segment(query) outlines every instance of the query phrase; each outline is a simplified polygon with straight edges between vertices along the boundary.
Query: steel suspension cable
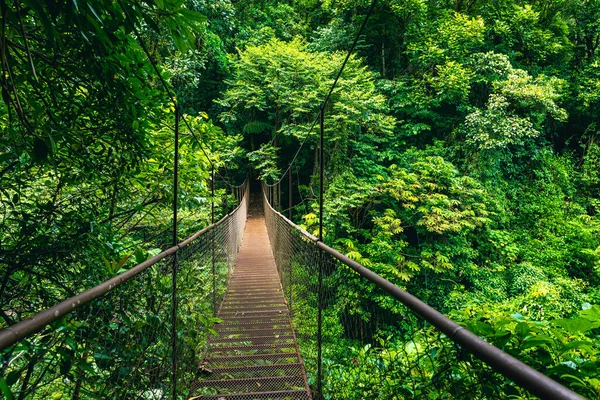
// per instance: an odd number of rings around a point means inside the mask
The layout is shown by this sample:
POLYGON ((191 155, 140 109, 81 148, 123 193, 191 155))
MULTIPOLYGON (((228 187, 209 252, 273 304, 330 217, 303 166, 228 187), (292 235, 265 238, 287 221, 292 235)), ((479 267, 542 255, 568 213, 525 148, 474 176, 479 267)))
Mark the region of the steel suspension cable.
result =
POLYGON ((283 180, 297 158, 306 141, 310 133, 320 119, 320 115, 329 101, 334 90, 351 56, 354 51, 359 39, 362 34, 378 0, 373 0, 365 17, 356 35, 355 36, 351 46, 347 53, 345 58, 324 100, 321 104, 311 126, 307 131, 306 135, 302 141, 289 165, 278 180, 273 183, 274 186, 283 180))
MULTIPOLYGON (((132 28, 138 43, 142 49, 158 77, 161 84, 165 90, 167 95, 177 111, 179 109, 179 105, 174 94, 162 75, 154 59, 142 39, 139 31, 132 21, 132 28)), ((205 144, 202 139, 198 137, 187 120, 184 114, 181 114, 180 117, 183 122, 206 158, 210 165, 210 166, 214 168, 214 162, 205 150, 205 144)), ((231 187, 234 186, 219 173, 218 168, 216 173, 222 180, 225 184, 231 187)), ((119 3, 127 18, 131 20, 129 14, 121 1, 119 0, 119 3)))
POLYGON ((355 38, 337 75, 321 107, 324 108, 329 100, 332 93, 336 86, 341 75, 344 70, 349 59, 354 50, 359 39, 373 11, 376 4, 377 0, 373 0, 368 11, 364 20, 363 21, 355 38))
MULTIPOLYGON (((529 393, 544 399, 561 400, 584 400, 581 396, 476 335, 430 306, 358 262, 344 255, 322 242, 319 237, 307 232, 276 210, 263 190, 264 212, 272 249, 280 273, 283 290, 296 326, 302 326, 299 335, 300 345, 307 346, 306 358, 313 358, 307 372, 320 376, 326 370, 333 372, 322 377, 330 382, 341 376, 340 366, 350 373, 364 364, 369 368, 367 352, 371 344, 368 339, 363 360, 359 354, 349 358, 345 345, 340 346, 344 353, 336 353, 343 339, 354 345, 355 340, 377 337, 376 330, 383 328, 387 343, 394 338, 403 345, 388 345, 382 341, 377 345, 383 347, 374 353, 375 363, 369 372, 375 377, 379 376, 382 382, 392 382, 394 398, 417 399, 439 397, 460 399, 501 398, 521 392, 520 398, 530 398, 529 393), (342 331, 334 330, 328 334, 323 330, 323 340, 314 337, 315 319, 307 307, 319 307, 314 301, 314 294, 320 286, 337 293, 322 304, 329 328, 335 323, 341 325, 342 331), (377 321, 376 309, 363 309, 358 313, 352 309, 372 295, 381 296, 380 305, 394 299, 401 307, 392 318, 384 311, 385 322, 377 321), (318 371, 318 361, 314 359, 320 345, 329 350, 328 363, 323 365, 324 371, 318 371), (322 264, 328 278, 321 280, 316 276, 322 264), (369 319, 360 319, 360 313, 369 313, 369 319), (412 321, 407 314, 415 315, 420 320, 412 321), (425 321, 435 329, 431 331, 425 321)), ((362 398, 392 398, 390 392, 387 397, 376 397, 371 389, 379 390, 375 380, 371 378, 361 389, 370 394, 362 398)), ((339 398, 332 388, 317 381, 320 397, 324 394, 339 398)))

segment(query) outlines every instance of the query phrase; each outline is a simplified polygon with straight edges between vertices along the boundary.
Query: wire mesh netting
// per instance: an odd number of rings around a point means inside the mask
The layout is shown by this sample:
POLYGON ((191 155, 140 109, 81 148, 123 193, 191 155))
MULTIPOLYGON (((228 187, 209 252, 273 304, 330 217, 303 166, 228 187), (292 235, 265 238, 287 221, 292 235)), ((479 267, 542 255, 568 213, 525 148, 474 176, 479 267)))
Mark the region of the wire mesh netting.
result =
POLYGON ((219 317, 222 321, 217 328, 218 334, 209 340, 209 349, 203 359, 201 376, 193 385, 193 395, 205 399, 268 399, 273 400, 310 399, 303 366, 298 351, 279 277, 272 254, 262 213, 262 203, 259 195, 253 198, 244 240, 234 270, 229 281, 227 291, 219 308, 219 317))
POLYGON ((164 399, 173 397, 173 366, 175 370, 176 398, 186 398, 198 369, 198 364, 215 320, 214 305, 220 303, 241 242, 247 214, 248 194, 244 193, 238 208, 209 229, 180 244, 179 248, 102 296, 83 305, 73 304, 73 311, 48 325, 42 330, 1 351, 0 360, 2 393, 6 395, 7 388, 16 399, 164 399), (176 327, 177 333, 175 354, 173 350, 173 292, 176 288, 176 327), (177 270, 176 286, 173 283, 173 267, 177 270))
POLYGON ((318 247, 317 238, 295 226, 269 205, 269 197, 276 201, 277 196, 266 186, 264 200, 265 214, 271 244, 292 318, 301 353, 315 398, 338 399, 451 399, 481 399, 504 398, 512 395, 535 398, 459 346, 387 293, 318 247), (319 357, 322 358, 322 369, 319 380, 319 357), (322 265, 321 276, 318 265, 322 265))
POLYGON ((17 380, 20 385, 16 394, 21 398, 90 398, 160 398, 165 393, 169 393, 170 381, 171 296, 172 285, 169 277, 173 256, 169 256, 142 274, 99 299, 95 300, 52 324, 43 331, 26 339, 2 355, 3 363, 9 372, 5 375, 9 385, 14 386, 12 381, 17 380))

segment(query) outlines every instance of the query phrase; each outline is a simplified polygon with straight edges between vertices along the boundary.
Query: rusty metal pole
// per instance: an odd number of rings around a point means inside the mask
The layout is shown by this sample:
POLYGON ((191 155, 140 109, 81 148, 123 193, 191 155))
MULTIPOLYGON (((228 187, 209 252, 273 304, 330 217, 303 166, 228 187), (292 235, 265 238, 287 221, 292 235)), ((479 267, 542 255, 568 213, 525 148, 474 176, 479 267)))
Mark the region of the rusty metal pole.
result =
MULTIPOLYGON (((318 330, 317 335, 318 357, 317 385, 318 397, 322 399, 322 316, 323 302, 322 289, 323 269, 324 255, 322 250, 319 250, 318 293, 318 305, 317 326, 318 330)), ((320 177, 319 184, 319 241, 323 241, 323 202, 324 180, 324 162, 323 157, 324 135, 324 115, 325 103, 321 104, 320 121, 319 155, 319 173, 320 177)))
MULTIPOLYGON (((213 316, 216 316, 217 311, 216 300, 216 280, 215 257, 215 235, 214 230, 212 230, 211 241, 212 263, 213 292, 213 316)), ((214 165, 211 165, 211 225, 214 224, 215 215, 214 198, 215 187, 214 170, 214 165)))
POLYGON ((281 212, 281 183, 280 181, 277 185, 277 189, 278 197, 277 201, 278 207, 278 212, 281 212))
MULTIPOLYGON (((172 324, 171 336, 172 354, 172 399, 177 400, 177 387, 176 383, 177 371, 177 323, 177 263, 178 253, 174 252, 172 264, 172 308, 171 312, 172 324)), ((178 242, 177 234, 178 228, 177 224, 178 214, 178 169, 179 147, 179 108, 176 103, 175 108, 174 157, 173 184, 173 222, 172 243, 175 247, 178 242)))

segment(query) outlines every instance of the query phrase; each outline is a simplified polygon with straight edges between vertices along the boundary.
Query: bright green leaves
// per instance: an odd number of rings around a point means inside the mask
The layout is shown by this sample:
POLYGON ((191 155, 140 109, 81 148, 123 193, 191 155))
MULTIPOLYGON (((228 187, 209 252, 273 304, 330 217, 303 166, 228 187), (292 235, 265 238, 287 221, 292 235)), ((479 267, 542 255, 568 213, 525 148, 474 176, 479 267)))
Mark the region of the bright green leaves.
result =
POLYGON ((391 236, 399 234, 403 232, 402 223, 396 216, 395 210, 390 209, 386 209, 382 217, 375 217, 373 220, 374 224, 387 236, 391 236))
POLYGON ((589 207, 593 208, 597 212, 600 208, 600 200, 597 196, 598 190, 600 187, 600 147, 597 142, 597 133, 594 132, 590 137, 584 148, 585 150, 583 162, 581 179, 582 183, 583 194, 586 198, 589 207))
POLYGON ((474 148, 474 151, 503 149, 510 145, 523 145, 526 138, 531 138, 539 136, 540 132, 535 129, 532 123, 528 119, 510 114, 508 101, 504 97, 496 95, 492 95, 485 109, 476 111, 467 116, 463 128, 467 139, 466 143, 474 148))
POLYGON ((600 103, 600 60, 596 58, 593 62, 586 66, 578 78, 577 97, 581 105, 580 106, 585 113, 590 108, 596 108, 600 103))
POLYGON ((277 164, 278 157, 277 156, 277 148, 270 143, 262 144, 259 149, 248 153, 248 159, 257 170, 260 171, 260 178, 268 182, 276 182, 280 177, 281 172, 277 164))
POLYGON ((325 209, 329 232, 334 232, 335 236, 349 238, 339 241, 344 251, 371 269, 394 282, 399 283, 411 281, 424 269, 443 274, 464 266, 474 255, 467 238, 475 231, 489 222, 486 204, 486 194, 478 182, 472 178, 460 174, 456 167, 441 157, 412 149, 400 160, 399 165, 392 165, 384 175, 380 176, 378 182, 361 182, 347 172, 332 180, 326 196, 325 209))
POLYGON ((389 280, 397 283, 409 281, 420 268, 413 260, 407 259, 403 255, 408 243, 399 236, 404 230, 402 223, 393 209, 385 209, 382 215, 373 218, 372 240, 368 245, 363 247, 363 251, 370 257, 364 263, 367 267, 378 271, 379 274, 389 280))
POLYGON ((600 326, 598 322, 600 307, 585 304, 582 311, 570 319, 558 319, 544 323, 533 321, 518 313, 510 315, 504 314, 490 314, 485 307, 474 312, 476 319, 466 324, 467 328, 525 363, 564 385, 589 398, 597 398, 600 394, 600 382, 597 377, 600 360, 600 349, 593 331, 600 326))
MULTIPOLYGON (((315 106, 324 94, 326 82, 319 83, 324 78, 319 55, 304 51, 304 46, 298 39, 288 43, 272 40, 263 45, 247 47, 239 56, 234 65, 236 73, 220 103, 230 109, 220 116, 224 123, 242 119, 243 124, 254 121, 272 125, 275 130, 282 129, 281 125, 292 119, 303 124, 313 115, 315 106)), ((300 130, 294 126, 286 129, 294 129, 287 134, 301 135, 300 130)))
POLYGON ((481 54, 483 59, 493 62, 489 64, 485 64, 474 56, 473 63, 476 73, 483 73, 481 82, 487 85, 491 84, 484 93, 489 90, 491 94, 484 109, 479 109, 466 116, 464 124, 461 128, 462 132, 466 137, 468 145, 472 146, 473 152, 492 150, 503 150, 512 145, 523 146, 527 138, 534 138, 541 135, 541 131, 549 121, 566 121, 568 116, 565 110, 558 105, 564 81, 557 78, 549 78, 541 75, 534 79, 526 71, 513 68, 505 57, 491 53, 481 54))
MULTIPOLYGON (((242 132, 249 138, 252 152, 250 156, 257 167, 263 170, 262 175, 275 178, 277 172, 276 151, 287 153, 289 158, 294 153, 299 141, 305 140, 308 135, 315 136, 317 130, 309 131, 316 113, 341 65, 344 55, 339 53, 311 52, 299 38, 288 42, 273 39, 264 44, 248 46, 233 63, 235 71, 234 78, 228 82, 229 86, 219 102, 225 109, 220 118, 232 130, 242 132), (268 144, 261 145, 267 140, 268 144)), ((374 77, 360 61, 351 57, 325 112, 325 133, 328 147, 333 147, 331 168, 335 168, 353 152, 356 156, 355 171, 362 176, 369 174, 369 167, 363 164, 389 155, 373 151, 390 140, 395 120, 386 114, 386 99, 376 89, 374 77)))
MULTIPOLYGON (((554 320, 551 324, 562 327, 572 335, 580 333, 586 333, 594 329, 600 328, 600 306, 590 306, 589 303, 587 308, 580 312, 576 318, 554 320)), ((562 348, 561 353, 575 347, 571 343, 568 348, 562 348)))
POLYGON ((472 85, 477 76, 469 63, 471 55, 483 50, 485 24, 481 17, 472 17, 459 13, 442 12, 441 16, 433 14, 428 16, 422 15, 418 17, 419 23, 409 24, 408 33, 410 39, 407 44, 406 53, 411 73, 402 76, 390 90, 392 94, 391 105, 401 119, 406 120, 402 127, 401 134, 411 136, 434 129, 432 133, 438 137, 445 136, 460 123, 465 112, 471 109, 472 85))
POLYGON ((487 211, 483 202, 484 192, 475 180, 466 176, 461 176, 454 166, 440 157, 423 157, 422 161, 415 162, 409 169, 391 167, 391 177, 383 186, 383 190, 399 202, 404 209, 416 211, 416 224, 423 227, 429 232, 438 234, 457 233, 467 229, 472 230, 486 222, 487 211))
POLYGON ((422 25, 414 27, 415 31, 410 34, 416 38, 409 42, 407 51, 411 56, 412 61, 422 68, 429 68, 434 65, 441 64, 448 60, 464 59, 467 55, 480 49, 483 44, 485 25, 481 17, 472 18, 459 12, 437 19, 424 20, 422 25))
POLYGON ((565 110, 560 107, 557 103, 561 98, 565 81, 558 78, 541 75, 535 78, 531 77, 528 73, 522 70, 516 69, 511 71, 505 81, 495 81, 494 86, 495 92, 504 97, 511 102, 511 106, 519 113, 529 117, 536 126, 541 126, 548 117, 558 121, 565 122, 568 116, 565 110))
POLYGON ((553 16, 543 16, 541 9, 530 4, 520 5, 514 4, 511 9, 496 18, 490 25, 490 31, 505 43, 501 43, 516 52, 515 58, 524 64, 541 64, 558 59, 564 62, 568 61, 569 56, 572 46, 567 37, 568 30, 562 15, 557 13, 553 16), (547 18, 551 19, 551 26, 549 26, 547 18))
MULTIPOLYGON (((441 273, 455 268, 455 263, 463 263, 469 247, 464 240, 465 235, 487 222, 487 211, 484 202, 484 192, 472 178, 460 175, 453 165, 438 156, 421 156, 418 161, 414 162, 403 168, 392 166, 390 170, 390 178, 382 183, 381 191, 391 198, 384 201, 388 204, 392 200, 404 227, 411 227, 410 235, 404 237, 404 241, 412 244, 399 254, 409 253, 409 258, 394 256, 398 259, 403 259, 401 271, 409 270, 411 275, 405 275, 405 281, 421 268, 430 269, 441 273), (416 244, 412 237, 416 234, 419 238, 416 244)), ((400 238, 390 238, 392 243, 400 238)))
POLYGON ((126 255, 122 257, 122 258, 118 260, 114 260, 110 261, 103 257, 103 260, 107 271, 109 275, 116 275, 126 271, 123 267, 127 261, 128 261, 132 254, 129 255, 126 255))
POLYGON ((430 85, 437 95, 437 99, 440 103, 445 101, 449 104, 460 104, 466 102, 470 93, 470 89, 473 76, 473 71, 454 61, 447 61, 446 63, 437 66, 437 75, 430 77, 430 85))

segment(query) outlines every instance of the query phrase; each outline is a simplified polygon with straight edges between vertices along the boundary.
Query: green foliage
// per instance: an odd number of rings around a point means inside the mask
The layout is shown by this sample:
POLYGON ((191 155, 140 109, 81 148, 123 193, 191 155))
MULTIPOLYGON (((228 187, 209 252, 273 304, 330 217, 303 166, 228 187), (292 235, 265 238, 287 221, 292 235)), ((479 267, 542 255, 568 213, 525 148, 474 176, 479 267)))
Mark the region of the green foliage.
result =
MULTIPOLYGON (((372 270, 460 320, 493 343, 591 398, 598 398, 596 306, 586 304, 600 302, 600 174, 600 150, 597 139, 600 104, 599 66, 600 6, 598 0, 550 1, 412 1, 380 0, 325 110, 325 240, 372 270)), ((45 2, 34 0, 6 5, 0 82, 5 106, 0 113, 0 255, 2 325, 8 325, 85 287, 89 287, 152 255, 167 241, 172 197, 180 198, 181 236, 209 223, 208 162, 197 140, 200 136, 217 167, 229 174, 247 159, 263 180, 276 181, 303 144, 291 171, 299 190, 294 192, 295 215, 310 232, 317 233, 318 186, 317 129, 309 130, 370 3, 362 0, 274 2, 241 1, 45 2), (181 128, 180 191, 172 193, 172 159, 173 109, 134 33, 134 27, 173 90, 197 137, 181 128)), ((349 282, 323 318, 327 334, 341 340, 324 358, 332 375, 325 386, 339 398, 445 397, 443 393, 421 387, 433 381, 435 367, 454 362, 453 376, 460 378, 469 362, 457 363, 442 349, 423 362, 414 355, 429 342, 434 332, 417 326, 395 302, 341 270, 349 282), (421 372, 411 377, 420 384, 409 388, 402 379, 406 365, 418 365, 421 372), (380 341, 390 329, 381 319, 401 320, 394 339, 380 341), (347 312, 355 325, 347 332, 336 317, 347 312), (379 331, 370 336, 358 331, 367 325, 379 331)), ((193 328, 213 329, 206 299, 181 304, 187 314, 182 323, 192 360, 205 338, 193 328)), ((297 304, 304 322, 297 331, 308 338, 315 335, 316 296, 312 293, 297 304)), ((55 348, 64 368, 77 364, 84 347, 55 348)), ((106 371, 111 363, 101 348, 89 356, 87 364, 106 371)), ((13 374, 0 379, 0 389, 6 398, 20 379, 13 374)), ((193 299, 208 282, 191 280, 183 290, 193 299)), ((526 396, 508 383, 497 390, 508 396, 526 396)), ((191 270, 202 276, 203 266, 194 264, 191 270)), ((157 324, 139 317, 140 327, 157 324)), ((487 375, 473 363, 469 371, 487 375)))
MULTIPOLYGON (((582 303, 598 303, 599 227, 597 214, 599 194, 597 130, 598 113, 597 54, 599 31, 597 1, 406 2, 379 1, 357 48, 363 64, 351 58, 348 71, 357 68, 354 79, 344 73, 325 114, 325 239, 352 258, 446 313, 450 313, 504 349, 512 339, 541 327, 564 329, 552 321, 578 321, 582 303), (509 332, 494 335, 487 321, 506 319, 517 311, 525 320, 503 324, 509 332), (360 83, 372 81, 373 85, 361 90, 360 83)), ((309 232, 318 233, 318 178, 314 132, 307 131, 339 61, 336 52, 347 48, 369 5, 363 1, 326 1, 314 16, 306 16, 312 2, 295 3, 290 22, 303 15, 314 33, 260 26, 240 48, 234 76, 220 101, 227 130, 243 133, 262 174, 276 179, 276 171, 285 169, 300 142, 306 141, 293 169, 299 181, 296 214, 309 232)), ((402 338, 378 346, 373 337, 344 330, 345 341, 325 357, 329 371, 335 371, 327 390, 344 398, 391 397, 407 388, 390 377, 402 367, 385 365, 385 355, 402 347, 402 338)), ((353 316, 356 326, 376 327, 383 336, 379 318, 402 320, 399 330, 414 328, 414 321, 406 321, 397 304, 374 292, 369 284, 350 279, 350 273, 334 307, 353 316)), ((548 355, 530 348, 512 353, 523 359, 537 357, 537 368, 593 398, 598 396, 591 363, 582 376, 542 366, 548 355)), ((547 351, 558 369, 582 363, 564 357, 560 351, 572 339, 556 330, 563 343, 547 351)), ((489 393, 526 398, 525 394, 507 383, 489 393)), ((455 363, 443 354, 431 365, 424 366, 424 381, 430 381, 436 363, 455 363)), ((302 313, 311 316, 314 312, 314 298, 302 305, 302 313)), ((428 334, 415 335, 415 346, 424 345, 428 334)), ((338 333, 340 326, 328 320, 328 329, 338 333)), ((432 399, 441 394, 426 392, 432 399)), ((304 334, 314 333, 308 325, 304 334)))
POLYGON ((533 321, 519 313, 508 315, 489 314, 484 311, 470 310, 478 320, 467 324, 468 328, 475 333, 487 339, 493 344, 582 395, 592 399, 600 395, 600 384, 597 373, 597 367, 599 350, 595 332, 598 328, 599 307, 584 303, 583 310, 571 319, 557 319, 544 323, 533 321))
POLYGON ((469 54, 480 49, 483 44, 485 29, 484 20, 480 17, 471 18, 467 15, 456 12, 447 14, 438 18, 428 19, 425 24, 421 26, 415 25, 411 26, 414 30, 409 31, 410 38, 420 38, 411 42, 407 47, 407 52, 415 64, 422 68, 428 69, 432 66, 441 64, 445 61, 450 60, 463 59, 469 54))
MULTIPOLYGON (((184 98, 197 83, 194 67, 196 32, 205 28, 206 18, 179 1, 164 0, 145 2, 51 2, 27 1, 3 6, 2 88, 4 105, 0 110, 0 226, 0 327, 4 328, 102 282, 157 254, 171 242, 173 196, 179 196, 180 239, 210 222, 209 164, 203 151, 214 160, 217 169, 226 166, 235 170, 239 157, 238 136, 228 135, 197 109, 187 108, 186 118, 198 137, 181 127, 178 193, 173 192, 173 162, 174 108, 140 43, 144 44, 166 80, 170 79, 184 98), (167 70, 160 64, 166 54, 171 56, 167 70), (198 135, 205 141, 204 151, 199 148, 198 135)), ((93 327, 79 314, 71 314, 50 326, 49 331, 20 344, 24 348, 8 349, 1 356, 2 394, 42 398, 117 393, 116 397, 137 397, 141 393, 127 393, 128 381, 156 379, 153 363, 164 357, 169 341, 168 314, 157 316, 170 299, 170 279, 164 270, 153 269, 146 274, 147 281, 132 282, 115 296, 102 297, 93 327), (48 384, 44 367, 62 373, 65 379, 48 384), (126 368, 146 354, 148 365, 141 365, 136 374, 126 368), (119 335, 120 340, 108 343, 111 335, 119 335), (59 390, 69 382, 71 390, 59 390)), ((204 343, 212 323, 206 299, 196 296, 182 329, 195 332, 186 344, 192 347, 204 343), (197 329, 204 317, 206 329, 197 329)), ((193 366, 195 354, 187 354, 181 361, 193 366)), ((207 292, 200 284, 187 293, 207 292)), ((217 196, 223 196, 224 190, 218 187, 217 196)))
MULTIPOLYGON (((248 46, 233 63, 235 71, 234 78, 228 82, 229 87, 219 102, 225 109, 220 118, 231 131, 246 133, 250 138, 251 156, 253 161, 263 165, 269 172, 265 174, 275 178, 274 158, 268 160, 264 155, 278 148, 289 156, 299 142, 315 136, 315 131, 308 131, 315 117, 314 111, 326 94, 328 87, 332 82, 343 59, 343 55, 338 53, 310 52, 305 44, 297 38, 288 43, 273 38, 265 44, 248 46), (260 147, 259 141, 268 137, 271 143, 260 147)), ((338 83, 338 88, 332 95, 331 102, 325 112, 326 128, 328 135, 328 144, 336 149, 333 154, 339 161, 353 152, 363 153, 370 152, 379 144, 388 141, 395 122, 392 117, 385 115, 385 99, 375 88, 373 75, 358 60, 351 58, 338 83)))
POLYGON ((248 153, 248 158, 249 160, 257 170, 261 171, 259 178, 268 182, 274 182, 278 180, 280 174, 280 170, 277 166, 277 161, 276 148, 270 144, 263 144, 258 150, 248 153))

